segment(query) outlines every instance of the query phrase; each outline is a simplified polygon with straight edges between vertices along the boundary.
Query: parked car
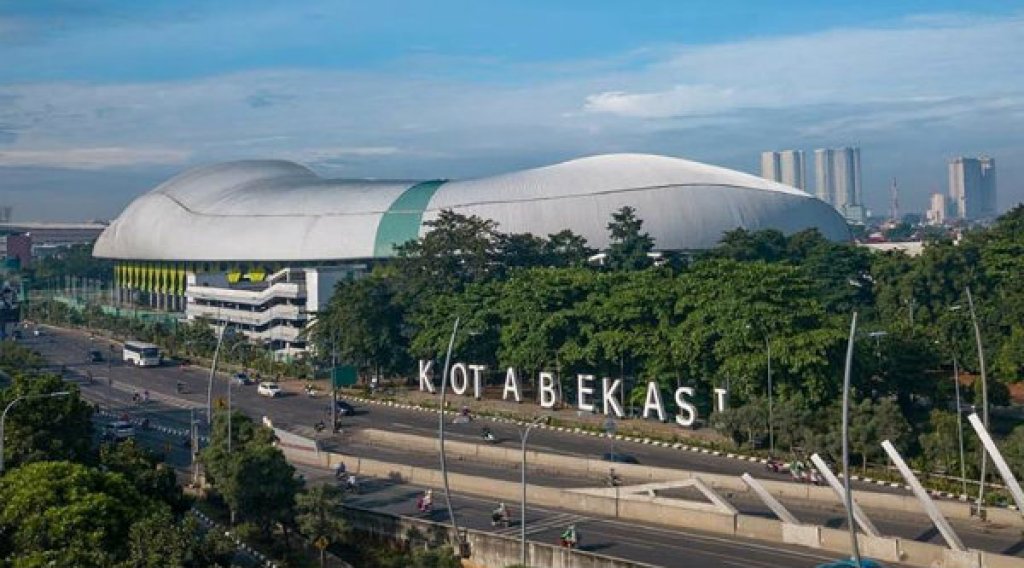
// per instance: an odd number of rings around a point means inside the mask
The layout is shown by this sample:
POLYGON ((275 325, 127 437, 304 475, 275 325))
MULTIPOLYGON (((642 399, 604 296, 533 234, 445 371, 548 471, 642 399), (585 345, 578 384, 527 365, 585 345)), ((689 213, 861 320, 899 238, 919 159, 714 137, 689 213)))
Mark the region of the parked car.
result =
POLYGON ((617 463, 637 464, 639 463, 636 457, 628 454, 617 453, 604 453, 601 460, 617 463))
POLYGON ((257 389, 258 394, 264 396, 273 397, 277 397, 281 393, 281 389, 277 383, 269 382, 263 382, 265 383, 260 383, 257 389))
POLYGON ((238 372, 233 375, 232 380, 238 385, 243 386, 250 385, 254 383, 254 381, 247 373, 243 372, 238 372))
POLYGON ((106 424, 104 437, 111 441, 118 441, 133 438, 135 433, 133 424, 131 422, 121 420, 106 424))
POLYGON ((96 349, 90 349, 88 353, 89 361, 94 362, 102 362, 104 359, 103 354, 100 350, 96 349))
MULTIPOLYGON (((336 411, 338 415, 345 416, 350 416, 354 414, 355 410, 353 406, 349 403, 343 400, 336 400, 336 411)), ((327 412, 332 411, 329 403, 327 407, 327 412)))

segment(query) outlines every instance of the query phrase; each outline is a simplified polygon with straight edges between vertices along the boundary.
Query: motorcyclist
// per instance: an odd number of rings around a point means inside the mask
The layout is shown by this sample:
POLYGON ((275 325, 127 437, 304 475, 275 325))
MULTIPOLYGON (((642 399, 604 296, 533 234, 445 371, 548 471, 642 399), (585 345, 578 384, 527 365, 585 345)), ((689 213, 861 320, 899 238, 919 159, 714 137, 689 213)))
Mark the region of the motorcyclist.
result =
POLYGON ((354 474, 349 474, 345 480, 345 489, 354 493, 358 493, 359 488, 358 485, 358 480, 354 474))
POLYGON ((496 509, 492 510, 492 526, 496 526, 499 524, 507 524, 509 515, 508 516, 508 511, 504 502, 501 502, 496 509))
POLYGON ((335 472, 335 476, 337 480, 342 480, 345 475, 347 470, 346 466, 344 462, 339 462, 336 468, 335 472))
POLYGON ((578 535, 574 524, 568 526, 566 530, 561 535, 561 546, 569 548, 575 548, 578 542, 578 535))
POLYGON ((418 506, 421 512, 426 512, 431 510, 432 506, 432 490, 428 488, 420 498, 418 506))
POLYGON ((481 429, 481 435, 484 440, 489 441, 494 441, 495 437, 494 433, 486 426, 481 429))
POLYGON ((609 487, 616 487, 621 485, 621 479, 619 475, 615 472, 614 468, 610 468, 609 471, 607 480, 609 487))

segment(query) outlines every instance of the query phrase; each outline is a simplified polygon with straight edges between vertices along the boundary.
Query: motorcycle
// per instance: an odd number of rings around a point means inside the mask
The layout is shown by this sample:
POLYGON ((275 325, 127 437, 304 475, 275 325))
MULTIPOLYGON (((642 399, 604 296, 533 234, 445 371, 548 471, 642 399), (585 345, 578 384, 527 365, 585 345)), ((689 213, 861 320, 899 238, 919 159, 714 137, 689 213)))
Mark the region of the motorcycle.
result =
POLYGON ((567 539, 563 537, 559 537, 559 543, 561 547, 569 549, 573 549, 577 548, 579 543, 578 541, 578 537, 575 539, 567 539))
POLYGON ((497 527, 508 528, 510 524, 509 514, 507 512, 503 514, 496 512, 492 512, 491 519, 491 523, 493 527, 497 527))
POLYGON ((767 470, 776 473, 783 473, 788 470, 788 466, 783 461, 772 458, 769 458, 765 466, 767 470))
POLYGON ((305 388, 305 392, 309 398, 315 398, 316 396, 316 390, 313 386, 309 385, 308 384, 305 388))
POLYGON ((481 438, 485 441, 489 443, 493 444, 497 442, 497 438, 492 431, 488 430, 481 431, 481 438))
POLYGON ((314 425, 314 429, 316 433, 321 433, 326 428, 325 424, 321 421, 319 422, 318 422, 314 425))
POLYGON ((607 487, 618 487, 622 485, 622 481, 620 476, 613 473, 608 475, 606 479, 606 483, 607 487))
POLYGON ((186 392, 186 386, 184 382, 178 381, 176 384, 176 391, 178 394, 182 394, 186 392))

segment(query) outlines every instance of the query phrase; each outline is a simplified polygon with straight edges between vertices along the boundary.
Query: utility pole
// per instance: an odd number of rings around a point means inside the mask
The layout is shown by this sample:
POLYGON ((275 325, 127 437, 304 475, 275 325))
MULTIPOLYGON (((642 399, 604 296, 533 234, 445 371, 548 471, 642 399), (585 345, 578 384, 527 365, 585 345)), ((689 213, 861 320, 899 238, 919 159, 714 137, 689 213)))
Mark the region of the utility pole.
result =
POLYGON ((331 411, 331 418, 332 432, 337 432, 337 418, 336 414, 337 410, 337 385, 336 380, 337 358, 337 347, 336 336, 332 330, 332 364, 330 376, 332 394, 331 411))

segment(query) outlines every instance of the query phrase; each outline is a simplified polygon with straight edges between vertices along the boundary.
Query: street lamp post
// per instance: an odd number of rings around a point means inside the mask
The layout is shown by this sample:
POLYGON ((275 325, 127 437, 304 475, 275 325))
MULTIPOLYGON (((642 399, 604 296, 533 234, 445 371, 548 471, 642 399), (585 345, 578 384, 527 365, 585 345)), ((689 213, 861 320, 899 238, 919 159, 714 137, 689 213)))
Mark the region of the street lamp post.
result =
POLYGON ((847 522, 850 531, 851 547, 854 562, 857 568, 862 567, 853 515, 853 502, 850 482, 849 459, 849 439, 848 435, 849 411, 850 384, 854 343, 856 331, 857 317, 857 312, 854 310, 852 318, 848 343, 844 372, 842 411, 842 452, 844 483, 845 503, 847 522))
POLYGON ((4 471, 4 432, 5 422, 8 412, 20 401, 25 400, 47 398, 53 398, 70 395, 70 391, 59 391, 50 393, 34 395, 22 395, 17 397, 8 404, 0 417, 0 476, 4 471))
POLYGON ((954 352, 953 357, 954 385, 955 389, 957 418, 960 465, 962 486, 962 494, 967 496, 967 486, 965 468, 964 445, 962 422, 961 397, 960 397, 958 360, 954 352))
MULTIPOLYGON (((229 380, 227 386, 227 452, 230 456, 232 449, 232 380, 229 380)), ((229 354, 242 345, 247 345, 244 343, 237 343, 228 350, 228 354, 229 354)))
MULTIPOLYGON (((971 292, 969 286, 965 288, 969 310, 974 330, 982 385, 982 421, 987 431, 989 427, 989 408, 987 392, 987 381, 984 354, 980 329, 971 292)), ((987 459, 987 452, 982 452, 979 490, 977 502, 977 509, 980 518, 984 519, 984 495, 987 459)))
POLYGON ((447 506, 453 529, 456 542, 459 548, 457 552, 461 557, 462 540, 453 507, 450 494, 448 474, 446 463, 444 427, 445 427, 445 396, 453 347, 461 318, 456 316, 446 355, 440 389, 439 406, 439 424, 438 429, 440 458, 440 463, 447 506))
POLYGON ((207 422, 208 426, 212 424, 212 402, 213 384, 220 350, 226 332, 230 324, 221 319, 221 327, 218 334, 218 338, 210 370, 208 386, 207 409, 207 422))
POLYGON ((547 417, 542 416, 534 419, 521 433, 521 446, 522 450, 521 467, 521 512, 520 516, 521 534, 521 563, 524 568, 527 566, 526 525, 527 491, 527 443, 529 435, 532 429, 539 424, 547 420, 547 417))

